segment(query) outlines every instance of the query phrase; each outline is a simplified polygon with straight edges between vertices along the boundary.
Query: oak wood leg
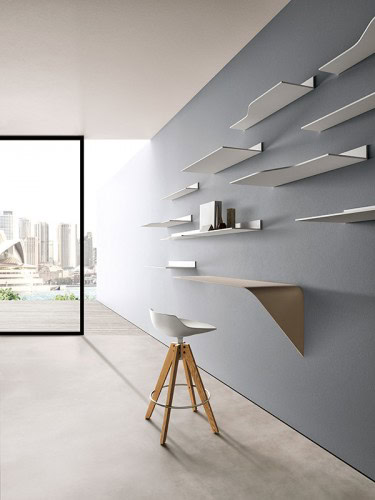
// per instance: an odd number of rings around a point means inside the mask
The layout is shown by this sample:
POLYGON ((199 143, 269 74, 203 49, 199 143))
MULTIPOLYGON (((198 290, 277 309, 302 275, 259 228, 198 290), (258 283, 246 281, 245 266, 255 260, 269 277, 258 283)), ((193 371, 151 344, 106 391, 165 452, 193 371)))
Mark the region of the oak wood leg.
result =
MULTIPOLYGON (((189 344, 183 344, 182 349, 182 358, 186 360, 197 389, 200 398, 202 403, 207 400, 207 395, 197 366, 192 352, 189 344)), ((212 430, 215 433, 219 433, 219 430, 209 401, 203 405, 209 422, 212 430)))
POLYGON ((191 375, 187 362, 185 358, 183 358, 183 363, 186 379, 187 384, 190 397, 193 408, 192 407, 193 412, 197 412, 196 401, 194 389, 191 375))
MULTIPOLYGON (((157 382, 153 396, 153 400, 157 401, 159 397, 169 371, 172 364, 174 353, 173 345, 170 345, 169 349, 167 354, 161 371, 157 382)), ((152 401, 150 401, 145 417, 147 420, 151 418, 153 412, 156 404, 152 401)))
MULTIPOLYGON (((170 406, 172 405, 175 385, 180 355, 180 344, 173 344, 173 356, 169 382, 168 388, 168 392, 167 396, 166 405, 170 406)), ((166 441, 171 411, 171 408, 166 407, 164 412, 164 416, 161 434, 160 440, 160 444, 164 445, 166 441)))

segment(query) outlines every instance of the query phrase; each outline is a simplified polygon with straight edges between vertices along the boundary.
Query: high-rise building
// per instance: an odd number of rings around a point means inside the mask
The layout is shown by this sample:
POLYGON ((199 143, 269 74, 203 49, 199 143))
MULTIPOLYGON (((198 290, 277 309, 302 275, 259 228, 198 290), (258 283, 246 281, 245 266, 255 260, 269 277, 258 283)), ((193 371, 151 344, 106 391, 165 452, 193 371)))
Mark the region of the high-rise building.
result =
POLYGON ((37 266, 39 266, 39 251, 38 238, 35 236, 27 236, 23 241, 24 250, 25 256, 25 262, 30 265, 37 266))
POLYGON ((95 267, 97 264, 97 249, 95 246, 93 249, 93 263, 95 267))
POLYGON ((0 230, 3 230, 7 239, 9 240, 13 240, 14 238, 14 231, 13 212, 11 211, 3 211, 0 215, 0 230))
POLYGON ((49 259, 49 227, 48 223, 44 222, 40 222, 34 225, 34 234, 36 238, 37 236, 38 242, 39 264, 43 264, 48 263, 49 259))
POLYGON ((50 264, 54 264, 55 260, 54 253, 54 242, 53 240, 49 240, 49 262, 50 264))
POLYGON ((76 266, 80 266, 80 239, 77 238, 76 249, 76 266))
POLYGON ((76 239, 77 233, 77 226, 75 225, 60 223, 57 228, 58 257, 58 264, 64 269, 72 268, 76 267, 76 247, 77 243, 76 239))
POLYGON ((93 244, 92 233, 88 232, 84 239, 84 266, 87 267, 93 267, 94 263, 93 260, 93 244))
POLYGON ((31 236, 31 222, 29 219, 25 218, 20 218, 19 221, 19 238, 22 240, 26 239, 26 238, 31 236))

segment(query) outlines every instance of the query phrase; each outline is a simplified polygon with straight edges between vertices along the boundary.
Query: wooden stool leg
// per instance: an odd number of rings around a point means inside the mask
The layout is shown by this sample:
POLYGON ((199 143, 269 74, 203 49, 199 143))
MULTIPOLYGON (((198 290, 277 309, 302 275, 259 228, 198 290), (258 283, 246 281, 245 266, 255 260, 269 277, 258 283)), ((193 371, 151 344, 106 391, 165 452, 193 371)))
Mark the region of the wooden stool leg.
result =
MULTIPOLYGON (((174 349, 173 344, 171 344, 166 357, 161 371, 156 385, 153 397, 154 400, 157 401, 159 397, 164 384, 170 369, 172 362, 174 354, 174 349)), ((154 410, 155 406, 154 402, 150 401, 145 417, 146 420, 150 419, 154 410)))
MULTIPOLYGON (((180 355, 180 344, 173 344, 173 356, 170 376, 168 388, 168 392, 167 396, 166 405, 170 406, 172 405, 175 385, 180 355)), ((164 416, 161 434, 160 440, 160 444, 164 445, 166 441, 169 423, 170 418, 171 408, 166 407, 164 412, 164 416)))
POLYGON ((191 401, 191 403, 194 407, 192 408, 193 412, 197 412, 197 407, 193 405, 196 405, 196 401, 193 384, 191 375, 187 362, 185 358, 183 358, 183 363, 188 389, 191 401))
MULTIPOLYGON (((202 403, 207 400, 207 396, 200 374, 194 358, 189 344, 182 344, 182 358, 186 360, 189 368, 197 389, 198 393, 202 403)), ((203 405, 209 422, 212 430, 215 433, 219 433, 219 431, 211 406, 208 401, 207 403, 203 405)))

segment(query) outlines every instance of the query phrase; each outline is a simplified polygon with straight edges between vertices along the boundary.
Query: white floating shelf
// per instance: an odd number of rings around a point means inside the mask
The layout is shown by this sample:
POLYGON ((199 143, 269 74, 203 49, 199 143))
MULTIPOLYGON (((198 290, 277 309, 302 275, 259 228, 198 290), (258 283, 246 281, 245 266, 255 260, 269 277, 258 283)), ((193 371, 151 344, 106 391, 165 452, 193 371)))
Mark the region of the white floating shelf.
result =
POLYGON ((171 194, 161 199, 164 200, 174 200, 189 194, 198 190, 199 188, 199 183, 195 183, 171 194))
POLYGON ((161 228, 167 228, 172 227, 183 224, 191 223, 193 219, 192 215, 188 215, 183 217, 172 219, 165 221, 161 222, 149 223, 142 226, 142 227, 161 228))
POLYGON ((319 132, 323 131, 353 118, 375 108, 375 92, 372 93, 353 102, 308 124, 304 125, 301 130, 307 130, 319 132))
POLYGON ((187 268, 192 269, 196 268, 196 261, 169 261, 167 266, 146 266, 147 268, 162 269, 180 269, 187 268))
POLYGON ((195 238, 220 236, 232 234, 238 234, 253 231, 258 231, 262 229, 262 220, 254 220, 246 223, 247 227, 237 228, 229 228, 207 231, 194 230, 182 233, 173 233, 168 237, 162 239, 165 240, 190 239, 195 238))
POLYGON ((369 24, 357 42, 351 47, 318 69, 321 71, 331 73, 338 75, 371 55, 375 52, 375 16, 369 24))
POLYGON ((215 174, 224 170, 258 154, 262 152, 262 143, 259 144, 247 149, 223 146, 212 152, 206 156, 186 167, 181 171, 186 172, 191 172, 215 174))
POLYGON ((231 126, 230 128, 244 131, 298 99, 313 90, 315 85, 314 77, 312 77, 301 84, 297 84, 283 81, 280 82, 250 103, 248 107, 248 112, 246 116, 231 126))
POLYGON ((368 206, 345 210, 343 212, 305 218, 296 219, 296 221, 326 222, 349 223, 371 221, 375 221, 375 205, 373 206, 368 206))
POLYGON ((230 184, 235 184, 270 187, 276 187, 341 168, 367 160, 367 146, 361 146, 361 147, 345 152, 338 154, 332 154, 328 153, 323 155, 292 166, 272 169, 254 173, 230 182, 230 184))

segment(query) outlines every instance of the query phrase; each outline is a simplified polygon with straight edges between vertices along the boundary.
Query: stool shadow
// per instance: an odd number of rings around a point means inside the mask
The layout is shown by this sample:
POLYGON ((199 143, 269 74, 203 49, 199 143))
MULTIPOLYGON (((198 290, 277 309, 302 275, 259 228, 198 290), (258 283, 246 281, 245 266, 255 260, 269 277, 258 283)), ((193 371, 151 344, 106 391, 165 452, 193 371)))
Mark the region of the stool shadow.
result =
POLYGON ((101 359, 105 362, 107 366, 111 368, 111 370, 115 372, 117 376, 121 378, 131 390, 137 394, 137 396, 147 403, 149 402, 148 398, 131 383, 125 376, 107 357, 93 344, 85 337, 81 337, 97 355, 101 359))

